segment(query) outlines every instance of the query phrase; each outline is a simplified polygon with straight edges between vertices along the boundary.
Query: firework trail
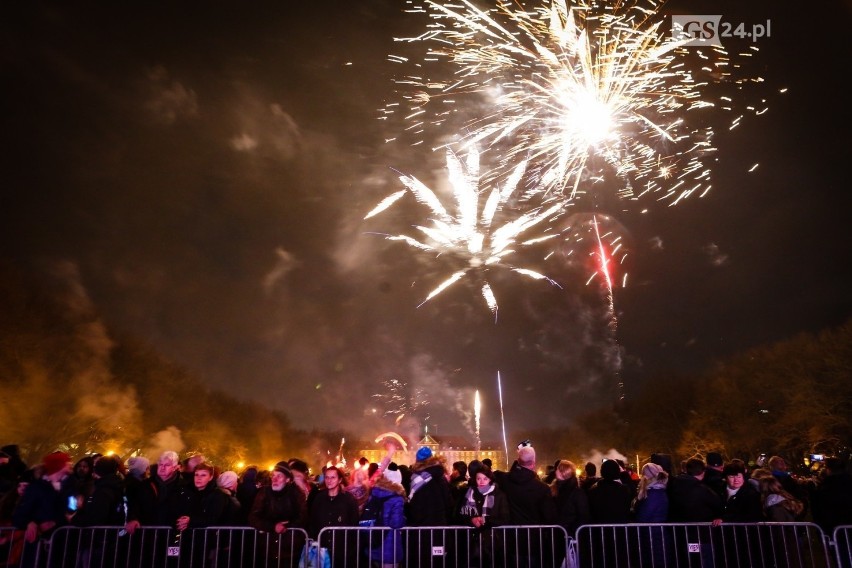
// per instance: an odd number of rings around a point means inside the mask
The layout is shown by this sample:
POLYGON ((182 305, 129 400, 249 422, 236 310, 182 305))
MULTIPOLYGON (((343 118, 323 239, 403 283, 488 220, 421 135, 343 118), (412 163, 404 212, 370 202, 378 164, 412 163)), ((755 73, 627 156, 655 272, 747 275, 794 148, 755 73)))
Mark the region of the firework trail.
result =
POLYGON ((560 203, 553 203, 526 211, 504 222, 502 213, 507 209, 507 202, 513 196, 525 170, 526 162, 521 162, 501 188, 498 184, 483 198, 484 190, 480 190, 479 151, 473 146, 468 152, 466 162, 462 163, 452 151, 447 150, 447 167, 456 202, 455 211, 450 213, 433 191, 413 176, 401 175, 400 179, 406 188, 387 197, 364 217, 368 219, 386 210, 408 192, 412 193, 418 202, 429 207, 431 214, 429 226, 418 225, 414 227, 426 238, 422 240, 406 235, 384 235, 388 240, 401 241, 416 249, 449 258, 455 266, 454 272, 430 292, 418 307, 429 301, 466 276, 476 275, 482 278, 481 293, 488 307, 497 316, 498 303, 487 277, 489 270, 500 267, 534 279, 543 279, 558 287, 557 283, 541 273, 509 264, 506 259, 520 248, 554 238, 555 234, 541 236, 521 241, 521 235, 533 227, 557 214, 563 208, 560 203))
POLYGON ((480 428, 480 413, 481 407, 479 391, 476 389, 474 400, 475 433, 476 439, 476 457, 478 460, 481 447, 480 428))
MULTIPOLYGON (((692 194, 704 194, 711 188, 709 164, 713 153, 713 113, 723 110, 737 114, 732 99, 709 88, 725 83, 739 90, 746 81, 732 79, 730 58, 724 48, 684 49, 685 40, 672 37, 656 2, 599 3, 594 0, 580 0, 568 6, 564 0, 555 0, 527 10, 522 3, 498 0, 492 10, 482 10, 468 0, 449 2, 429 0, 415 4, 410 11, 427 13, 433 24, 420 36, 398 40, 428 45, 426 54, 416 61, 416 73, 397 79, 405 102, 387 104, 384 118, 403 113, 410 132, 423 133, 428 125, 451 125, 460 102, 482 105, 474 118, 464 122, 460 141, 487 144, 497 152, 501 166, 489 174, 505 178, 519 160, 530 160, 535 177, 534 190, 557 193, 564 199, 578 199, 592 184, 614 174, 620 182, 619 196, 631 200, 649 194, 673 204, 692 194)), ((408 57, 391 57, 392 62, 408 63, 408 57)), ((746 106, 744 112, 761 113, 765 110, 746 106)), ((741 114, 730 121, 734 126, 740 122, 741 114)))
POLYGON ((616 355, 616 374, 620 400, 624 400, 624 385, 620 377, 620 362, 619 351, 617 341, 617 319, 614 307, 614 300, 613 287, 609 264, 612 258, 607 253, 599 231, 597 216, 594 216, 593 221, 598 250, 599 266, 599 272, 602 276, 606 285, 608 306, 608 310, 610 321, 609 326, 614 348, 616 355))
POLYGON ((501 376, 498 370, 497 377, 498 393, 499 399, 501 422, 503 440, 504 444, 504 448, 506 459, 506 469, 509 470, 509 457, 507 441, 505 421, 504 414, 502 389, 501 376))

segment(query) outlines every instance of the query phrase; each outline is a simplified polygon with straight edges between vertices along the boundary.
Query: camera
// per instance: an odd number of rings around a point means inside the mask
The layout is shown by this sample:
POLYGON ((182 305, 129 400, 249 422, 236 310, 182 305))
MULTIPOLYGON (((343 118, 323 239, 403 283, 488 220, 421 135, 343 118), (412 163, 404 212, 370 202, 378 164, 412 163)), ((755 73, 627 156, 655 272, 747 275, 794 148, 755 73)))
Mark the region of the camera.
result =
POLYGON ((825 458, 824 454, 810 454, 810 461, 813 462, 821 462, 825 460, 825 458))

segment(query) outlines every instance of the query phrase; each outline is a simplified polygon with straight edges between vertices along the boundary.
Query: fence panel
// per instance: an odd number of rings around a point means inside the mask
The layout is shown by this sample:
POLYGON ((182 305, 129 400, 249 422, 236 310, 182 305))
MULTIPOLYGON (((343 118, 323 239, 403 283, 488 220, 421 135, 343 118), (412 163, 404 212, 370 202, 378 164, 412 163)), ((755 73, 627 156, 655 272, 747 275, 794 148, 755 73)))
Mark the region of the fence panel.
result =
POLYGON ((222 527, 188 530, 181 533, 167 527, 144 527, 129 534, 120 527, 93 527, 85 528, 63 527, 53 534, 44 551, 39 565, 54 568, 148 568, 152 567, 179 568, 297 568, 306 535, 303 529, 291 529, 280 535, 267 533, 244 527, 222 527))
POLYGON ((40 550, 46 545, 46 541, 39 539, 32 543, 25 542, 24 531, 11 527, 0 527, 0 568, 32 567, 37 565, 40 550))
POLYGON ((837 526, 833 533, 832 537, 837 565, 840 568, 852 568, 852 525, 837 526))
POLYGON ((591 525, 578 528, 576 542, 578 562, 582 568, 625 567, 629 568, 688 567, 724 566, 734 568, 822 568, 830 564, 826 540, 818 526, 810 523, 757 523, 753 524, 727 523, 714 527, 710 523, 676 524, 591 525))

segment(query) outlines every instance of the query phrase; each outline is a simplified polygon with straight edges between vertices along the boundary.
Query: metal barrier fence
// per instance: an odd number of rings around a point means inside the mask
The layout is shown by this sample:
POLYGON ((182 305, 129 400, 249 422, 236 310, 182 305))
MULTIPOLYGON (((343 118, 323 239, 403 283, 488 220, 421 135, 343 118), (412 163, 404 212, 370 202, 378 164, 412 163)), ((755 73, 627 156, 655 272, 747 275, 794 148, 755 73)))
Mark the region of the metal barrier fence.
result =
POLYGON ((852 525, 843 525, 835 528, 832 536, 832 540, 835 553, 836 564, 838 568, 852 568, 852 525))
POLYGON ((166 527, 146 527, 129 534, 119 527, 58 528, 49 539, 26 544, 23 531, 0 526, 0 568, 306 568, 312 565, 311 553, 328 558, 327 564, 317 563, 317 568, 368 568, 382 564, 414 568, 436 567, 505 568, 514 567, 643 568, 722 567, 741 568, 818 568, 827 567, 852 568, 852 526, 837 527, 830 542, 818 526, 808 523, 711 524, 691 524, 621 525, 591 525, 580 527, 574 540, 559 526, 503 526, 482 532, 468 527, 408 527, 396 530, 385 527, 331 527, 322 530, 315 544, 302 529, 290 529, 280 536, 243 527, 222 527, 179 532, 166 527))
POLYGON ((579 527, 576 538, 577 559, 581 568, 624 567, 674 568, 689 567, 771 568, 824 568, 831 565, 827 540, 818 526, 810 523, 756 523, 752 524, 730 523, 715 526, 705 523, 667 524, 594 525, 579 527))
POLYGON ((448 568, 496 568, 516 566, 560 566, 568 550, 569 537, 564 529, 558 526, 504 526, 482 531, 466 527, 435 526, 431 527, 407 527, 395 530, 385 527, 359 528, 329 527, 322 530, 318 536, 319 556, 327 555, 331 568, 369 568, 375 565, 395 565, 413 568, 437 567, 448 568))

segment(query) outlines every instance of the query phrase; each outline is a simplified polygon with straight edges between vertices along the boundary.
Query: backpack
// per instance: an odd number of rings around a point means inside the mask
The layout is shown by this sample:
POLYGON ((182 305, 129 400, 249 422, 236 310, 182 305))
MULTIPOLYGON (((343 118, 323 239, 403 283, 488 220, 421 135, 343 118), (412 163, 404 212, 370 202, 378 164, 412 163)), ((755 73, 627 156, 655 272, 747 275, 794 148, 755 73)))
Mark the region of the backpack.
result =
POLYGON ((385 527, 384 520, 384 506, 386 501, 395 495, 380 497, 371 495, 366 504, 360 517, 359 523, 359 527, 370 529, 368 538, 371 549, 382 544, 382 536, 384 532, 381 528, 385 527))

